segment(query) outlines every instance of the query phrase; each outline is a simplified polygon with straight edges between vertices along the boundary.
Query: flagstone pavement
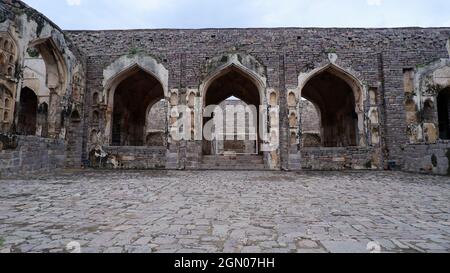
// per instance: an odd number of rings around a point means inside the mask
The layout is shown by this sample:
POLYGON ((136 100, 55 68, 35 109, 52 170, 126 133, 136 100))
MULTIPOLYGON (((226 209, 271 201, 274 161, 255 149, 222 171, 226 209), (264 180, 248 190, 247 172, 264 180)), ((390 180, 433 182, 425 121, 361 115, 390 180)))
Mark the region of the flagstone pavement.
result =
POLYGON ((155 253, 166 252, 188 253, 207 252, 257 253, 264 252, 317 253, 336 252, 450 252, 450 178, 393 172, 296 172, 226 171, 66 171, 55 175, 43 175, 31 180, 0 180, 0 252, 107 252, 155 253))

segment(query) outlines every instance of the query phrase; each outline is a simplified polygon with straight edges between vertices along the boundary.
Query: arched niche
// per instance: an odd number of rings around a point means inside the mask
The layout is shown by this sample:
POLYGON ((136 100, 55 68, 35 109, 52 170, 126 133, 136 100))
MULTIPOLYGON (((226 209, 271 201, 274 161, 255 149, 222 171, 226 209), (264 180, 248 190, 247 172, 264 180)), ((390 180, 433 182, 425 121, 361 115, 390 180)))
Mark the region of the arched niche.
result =
POLYGON ((19 111, 17 128, 17 132, 22 135, 36 135, 37 125, 38 103, 38 98, 34 91, 26 87, 21 90, 21 93, 19 103, 19 111))
POLYGON ((15 78, 16 66, 18 55, 17 43, 13 37, 9 32, 0 32, 0 74, 2 74, 9 78, 15 78))

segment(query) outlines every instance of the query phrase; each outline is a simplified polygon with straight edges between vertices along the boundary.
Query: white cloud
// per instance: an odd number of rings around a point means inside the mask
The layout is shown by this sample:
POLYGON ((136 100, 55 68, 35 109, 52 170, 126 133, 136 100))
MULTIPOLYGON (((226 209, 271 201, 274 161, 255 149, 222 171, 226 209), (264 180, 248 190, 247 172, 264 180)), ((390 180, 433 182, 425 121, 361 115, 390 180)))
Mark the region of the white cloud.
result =
POLYGON ((381 6, 383 4, 383 0, 367 0, 367 4, 370 6, 381 6))
POLYGON ((174 1, 172 0, 116 0, 114 4, 117 4, 122 8, 129 10, 137 10, 142 12, 155 11, 170 7, 171 5, 174 1))
POLYGON ((81 0, 66 0, 66 3, 70 6, 80 6, 81 4, 81 0))

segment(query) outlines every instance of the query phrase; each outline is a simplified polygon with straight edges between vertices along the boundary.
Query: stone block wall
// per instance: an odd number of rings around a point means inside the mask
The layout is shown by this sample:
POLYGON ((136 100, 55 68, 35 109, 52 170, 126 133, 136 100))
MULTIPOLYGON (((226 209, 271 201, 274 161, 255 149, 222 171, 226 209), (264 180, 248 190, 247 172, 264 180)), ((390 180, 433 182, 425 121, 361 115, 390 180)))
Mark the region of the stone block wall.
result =
MULTIPOLYGON (((206 78, 205 67, 208 61, 227 52, 244 52, 254 57, 264 66, 267 79, 267 88, 279 94, 278 102, 280 109, 280 151, 272 156, 280 157, 281 168, 294 168, 302 161, 304 166, 319 165, 307 163, 317 160, 307 157, 314 154, 306 149, 302 154, 302 159, 297 161, 298 154, 289 153, 295 136, 290 129, 287 99, 289 90, 295 90, 299 84, 299 75, 323 66, 330 62, 328 53, 333 52, 337 58, 334 62, 354 75, 369 90, 373 90, 376 97, 370 107, 376 107, 380 110, 379 126, 380 144, 374 148, 365 148, 371 155, 362 155, 348 147, 348 151, 355 152, 354 158, 358 158, 358 165, 363 165, 372 157, 381 157, 379 168, 387 167, 387 161, 395 161, 397 165, 403 165, 403 154, 400 147, 408 142, 406 120, 403 74, 404 70, 428 63, 439 58, 449 58, 445 44, 450 36, 450 28, 345 29, 282 28, 280 29, 234 29, 168 30, 78 31, 69 31, 65 33, 87 57, 87 98, 96 92, 101 94, 104 90, 102 83, 103 70, 120 57, 136 53, 152 56, 162 64, 168 71, 169 76, 168 85, 169 90, 177 90, 181 101, 186 97, 189 89, 197 89, 206 78), (289 157, 295 157, 295 163, 288 167, 289 157)), ((182 168, 190 164, 187 158, 198 154, 197 143, 176 143, 169 150, 171 166, 182 168)), ((365 114, 369 112, 369 101, 368 94, 364 94, 367 98, 365 114)), ((86 107, 88 112, 93 110, 88 100, 86 107)), ((371 136, 367 134, 367 143, 371 143, 371 136)))
MULTIPOLYGON (((104 104, 108 80, 114 76, 108 68, 124 61, 123 65, 135 62, 157 65, 157 75, 163 76, 162 85, 166 102, 169 106, 190 105, 191 97, 203 100, 202 86, 207 83, 211 73, 230 57, 236 57, 239 63, 246 63, 262 82, 265 104, 280 109, 279 116, 270 117, 271 126, 281 130, 273 137, 279 140, 279 148, 263 158, 271 169, 343 169, 371 169, 387 167, 389 161, 408 171, 447 174, 449 143, 409 145, 407 103, 412 93, 410 84, 405 84, 405 75, 412 80, 413 76, 404 71, 417 71, 439 60, 449 60, 449 46, 450 28, 425 28, 365 29, 333 28, 175 29, 101 31, 63 31, 41 14, 20 1, 5 0, 0 5, 0 14, 4 20, 0 24, 0 36, 17 46, 14 67, 18 71, 23 70, 25 54, 31 46, 52 59, 47 61, 58 75, 52 101, 49 106, 51 139, 17 136, 17 147, 2 148, 0 170, 3 176, 16 173, 25 174, 41 170, 51 170, 61 167, 80 167, 83 159, 89 159, 91 151, 99 145, 109 154, 111 162, 121 168, 150 168, 195 169, 199 167, 202 155, 202 141, 185 141, 171 142, 169 124, 164 124, 165 128, 151 133, 166 134, 167 142, 165 147, 109 147, 108 116, 113 106, 104 104), (316 128, 318 118, 308 119, 301 111, 302 76, 318 71, 332 64, 340 74, 350 75, 361 92, 357 104, 359 147, 335 148, 302 147, 301 131, 302 125, 313 124, 316 128)), ((4 133, 13 134, 17 117, 11 118, 19 101, 21 87, 25 84, 17 73, 0 76, 0 86, 14 103, 0 109, 8 116, 7 126, 0 125, 4 133)), ((160 124, 173 118, 172 113, 155 110, 160 124)))
POLYGON ((65 151, 66 147, 63 140, 49 139, 33 136, 15 136, 13 142, 15 142, 15 148, 4 147, 0 152, 0 178, 14 177, 18 176, 29 175, 40 173, 51 172, 64 167, 65 163, 65 151))
POLYGON ((165 147, 105 147, 105 152, 108 153, 108 160, 107 167, 119 169, 164 169, 166 166, 166 151, 167 151, 165 147))
POLYGON ((311 148, 302 148, 302 168, 305 170, 349 170, 353 169, 360 170, 366 169, 368 170, 377 169, 374 161, 378 160, 373 157, 373 148, 346 147, 338 148, 321 148, 311 147, 311 148))
POLYGON ((440 141, 439 143, 433 144, 408 144, 403 147, 403 157, 405 161, 403 170, 405 171, 417 173, 425 173, 429 174, 446 175, 450 176, 450 141, 440 141))

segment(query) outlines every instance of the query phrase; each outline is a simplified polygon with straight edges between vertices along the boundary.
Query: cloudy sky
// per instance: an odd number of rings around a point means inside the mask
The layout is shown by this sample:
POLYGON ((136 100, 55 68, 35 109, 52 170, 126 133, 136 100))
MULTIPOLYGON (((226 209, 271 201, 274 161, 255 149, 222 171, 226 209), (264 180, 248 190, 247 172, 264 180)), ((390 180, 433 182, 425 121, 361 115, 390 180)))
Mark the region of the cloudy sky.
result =
POLYGON ((450 27, 450 0, 444 0, 24 0, 30 5, 43 13, 64 29, 123 29, 146 28, 207 28, 230 27, 376 27, 389 27, 418 26, 422 27, 441 26, 450 27))

